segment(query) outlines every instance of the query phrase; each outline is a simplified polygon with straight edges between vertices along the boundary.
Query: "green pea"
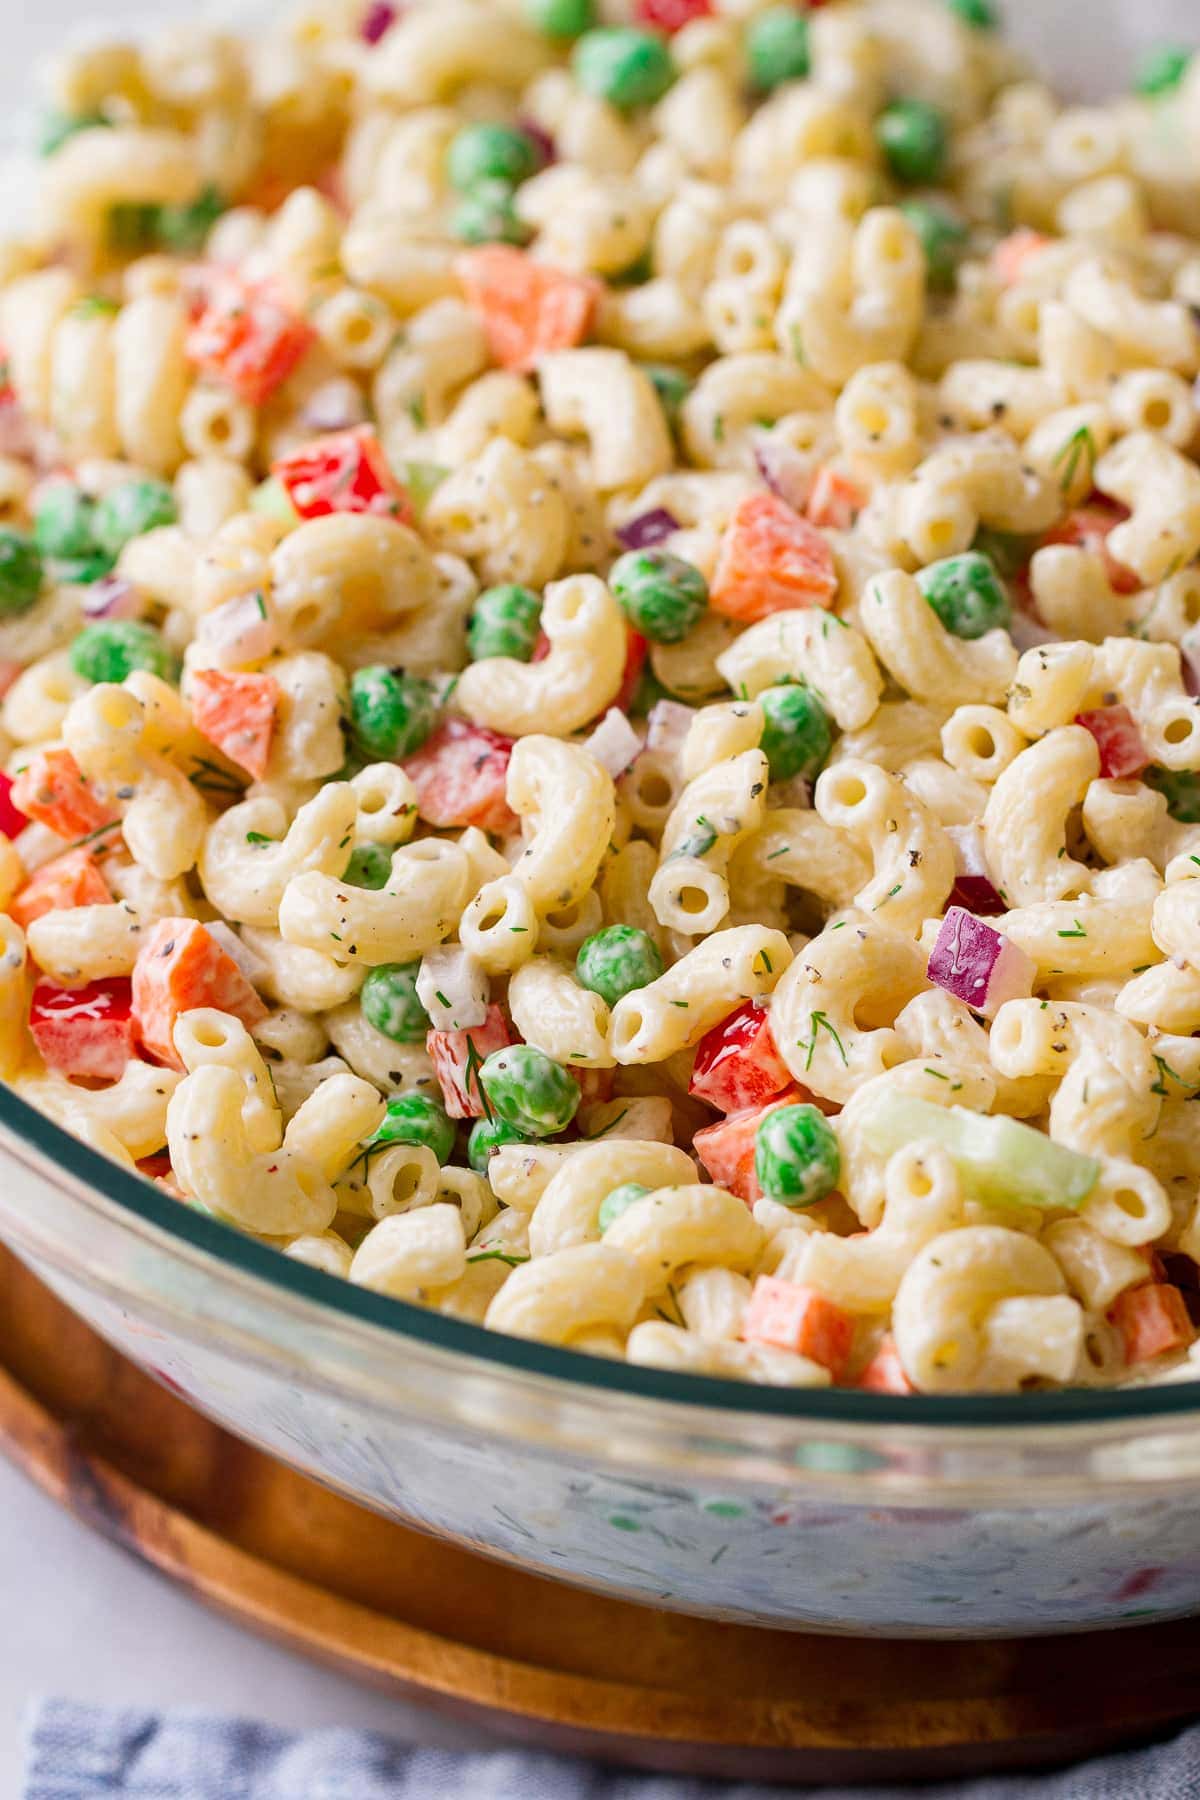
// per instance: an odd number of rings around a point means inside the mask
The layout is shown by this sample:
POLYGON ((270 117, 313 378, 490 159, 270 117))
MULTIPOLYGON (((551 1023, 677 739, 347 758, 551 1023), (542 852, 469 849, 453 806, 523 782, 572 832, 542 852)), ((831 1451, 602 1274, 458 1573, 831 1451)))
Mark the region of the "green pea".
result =
POLYGON ((973 640, 998 627, 1007 629, 1011 619, 1011 607, 1008 595, 994 565, 986 555, 976 551, 970 551, 929 564, 917 577, 922 592, 945 628, 959 638, 973 640))
POLYGON ((990 4, 990 0, 947 0, 948 9, 955 14, 966 24, 975 30, 992 31, 998 28, 999 20, 994 7, 990 4))
POLYGON ((42 558, 36 545, 29 537, 11 528, 0 526, 0 616, 24 612, 36 602, 40 594, 43 576, 42 558))
POLYGON ((806 16, 790 5, 776 5, 754 16, 747 29, 745 44, 751 82, 758 90, 770 91, 787 81, 805 78, 810 72, 809 24, 806 16))
POLYGON ((663 973, 663 961, 655 941, 643 930, 625 925, 612 925, 585 939, 577 954, 576 976, 582 986, 598 994, 610 1007, 626 994, 649 985, 663 973))
POLYGON ((468 1160, 471 1167, 478 1172, 485 1174, 492 1155, 503 1145, 528 1142, 527 1136, 518 1128, 498 1118, 490 1119, 480 1118, 472 1125, 468 1140, 468 1160))
POLYGON ((93 519, 94 538, 98 548, 114 557, 118 556, 127 543, 153 529, 174 524, 178 515, 172 490, 165 482, 140 477, 123 482, 109 490, 96 504, 93 519))
POLYGON ((133 669, 147 670, 165 680, 177 681, 180 673, 180 659, 169 649, 156 629, 137 620, 99 621, 83 628, 72 642, 69 653, 70 667, 82 679, 95 683, 121 683, 133 669))
POLYGON ((353 851, 342 879, 350 884, 360 888, 378 891, 385 887, 391 871, 392 851, 390 847, 377 843, 367 843, 357 846, 353 851))
POLYGON ((789 1207, 805 1208, 825 1198, 836 1187, 841 1171, 840 1150, 835 1132, 822 1112, 810 1103, 781 1107, 765 1115, 755 1133, 755 1172, 764 1195, 789 1207))
POLYGON ((498 1116, 528 1137, 543 1138, 562 1131, 569 1125, 581 1101, 579 1082, 560 1064, 532 1045, 520 1044, 492 1052, 479 1071, 479 1083, 498 1116))
POLYGON ((423 1145, 432 1150, 440 1165, 444 1165, 453 1153, 456 1128, 439 1101, 417 1092, 409 1092, 388 1099, 385 1118, 367 1145, 368 1149, 380 1148, 392 1143, 409 1143, 423 1145))
POLYGON ((355 671, 350 684, 351 728, 359 748, 370 757, 382 760, 400 760, 418 750, 433 729, 437 713, 434 690, 428 681, 382 665, 374 665, 355 671))
POLYGON ((1192 60, 1192 52, 1176 45, 1162 45, 1146 54, 1139 67, 1135 83, 1135 90, 1145 98, 1156 98, 1176 91, 1186 76, 1192 60))
POLYGON ((363 1016, 373 1028, 393 1041, 403 1043, 424 1042, 431 1022, 416 993, 416 982, 420 967, 420 960, 407 963, 380 964, 369 971, 358 996, 363 1016))
POLYGON ((669 365, 645 364, 642 368, 654 386, 670 429, 674 432, 679 426, 682 406, 693 385, 689 377, 680 370, 669 365))
POLYGON ((51 564, 51 574, 57 582, 68 585, 87 585, 99 580, 111 572, 114 565, 114 558, 98 552, 90 556, 70 559, 54 559, 51 564))
POLYGON ((526 242, 530 234, 515 212, 512 189, 508 183, 494 180, 482 182, 457 207, 451 219, 451 234, 462 241, 473 244, 496 242, 520 245, 526 242))
POLYGON ((681 558, 658 548, 624 553, 612 567, 608 584, 634 628, 644 637, 658 643, 675 643, 684 639, 706 610, 708 602, 707 583, 698 568, 681 558))
POLYGON ((1002 577, 1011 578, 1018 574, 1029 562, 1039 542, 1036 538, 980 527, 970 548, 990 559, 1002 577))
POLYGON ((38 494, 34 512, 33 536, 38 548, 45 556, 63 559, 86 559, 94 555, 96 548, 93 535, 93 503, 73 481, 57 480, 43 486, 38 494))
POLYGON ((1190 824, 1200 823, 1200 775, 1192 771, 1172 771, 1154 764, 1144 772, 1143 778, 1147 785, 1166 797, 1170 816, 1180 822, 1190 824))
POLYGON ((967 246, 969 234, 966 224, 946 207, 930 200, 910 199, 902 201, 900 208, 916 231, 925 256, 928 284, 933 291, 948 292, 955 287, 959 262, 967 246))
POLYGON ((97 112, 74 115, 52 109, 43 115, 37 137, 37 153, 43 158, 50 158, 73 136, 85 130, 109 127, 110 121, 97 112))
POLYGON ((676 73, 669 50, 661 37, 652 31, 635 27, 609 26, 588 31, 575 46, 571 64, 576 79, 587 92, 625 112, 653 104, 662 97, 675 81, 676 73))
POLYGON ((833 732, 829 717, 819 697, 809 686, 799 683, 776 686, 758 696, 766 718, 760 746, 768 759, 771 781, 776 782, 799 776, 812 781, 824 765, 832 748, 833 732))
POLYGON ((206 186, 194 201, 184 204, 164 205, 158 208, 155 235, 163 248, 177 254, 195 253, 203 248, 215 223, 228 209, 229 204, 219 190, 210 184, 206 186))
POLYGON ((468 624, 468 649, 473 661, 502 655, 525 663, 530 660, 537 642, 541 612, 541 599, 532 589, 515 584, 505 584, 487 589, 477 599, 468 624))
POLYGON ((452 186, 467 194, 481 182, 496 180, 515 186, 529 178, 537 169, 541 160, 537 148, 530 137, 519 129, 499 124, 477 122, 463 126, 451 141, 446 154, 446 171, 452 186))
POLYGON ((559 40, 571 40, 590 30, 595 22, 594 0, 525 0, 524 7, 525 15, 533 27, 547 37, 559 40))
POLYGON ((930 104, 916 99, 903 99, 895 102, 880 113, 875 123, 875 135, 891 171, 897 180, 905 183, 931 185, 937 183, 944 171, 948 149, 948 135, 943 114, 930 104))
POLYGON ((603 1235, 629 1207, 649 1193, 650 1189, 636 1182, 628 1182, 613 1189, 606 1195, 599 1208, 598 1221, 600 1230, 603 1235))

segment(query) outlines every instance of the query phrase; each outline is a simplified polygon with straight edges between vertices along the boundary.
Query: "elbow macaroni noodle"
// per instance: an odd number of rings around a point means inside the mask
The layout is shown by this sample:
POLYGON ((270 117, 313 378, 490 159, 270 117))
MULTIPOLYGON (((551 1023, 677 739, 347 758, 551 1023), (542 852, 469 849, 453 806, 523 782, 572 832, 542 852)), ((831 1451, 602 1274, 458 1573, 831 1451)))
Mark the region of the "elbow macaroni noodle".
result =
POLYGON ((115 1162, 316 1270, 492 1329, 659 1369, 805 1388, 836 1383, 931 1394, 1176 1377, 1198 1332, 1200 1051, 1200 252, 1180 227, 1200 214, 1185 118, 1197 86, 1083 109, 1023 80, 970 11, 931 0, 837 0, 805 16, 811 74, 775 82, 758 5, 732 3, 639 47, 663 78, 645 105, 585 39, 574 53, 499 0, 416 0, 370 45, 351 6, 251 44, 209 32, 75 51, 54 77, 62 138, 46 157, 33 227, 0 268, 0 1078, 115 1162))

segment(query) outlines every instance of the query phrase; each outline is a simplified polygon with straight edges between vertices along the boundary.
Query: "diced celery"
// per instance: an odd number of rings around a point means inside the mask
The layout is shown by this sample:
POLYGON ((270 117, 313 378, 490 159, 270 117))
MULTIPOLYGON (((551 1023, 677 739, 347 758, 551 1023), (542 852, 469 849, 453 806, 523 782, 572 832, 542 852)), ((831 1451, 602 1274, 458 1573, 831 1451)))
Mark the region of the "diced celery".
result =
POLYGON ((990 1203, 1077 1210, 1091 1192, 1101 1172, 1098 1160, 1061 1146, 1039 1132, 1004 1115, 986 1116, 958 1107, 947 1108, 896 1092, 881 1095, 874 1109, 863 1121, 863 1136, 870 1149, 886 1156, 918 1139, 930 1139, 946 1150, 956 1167, 967 1197, 990 1203))
POLYGON ((275 518, 290 527, 300 524, 300 516, 296 511, 283 485, 276 477, 272 476, 260 483, 250 495, 249 506, 251 511, 275 518))

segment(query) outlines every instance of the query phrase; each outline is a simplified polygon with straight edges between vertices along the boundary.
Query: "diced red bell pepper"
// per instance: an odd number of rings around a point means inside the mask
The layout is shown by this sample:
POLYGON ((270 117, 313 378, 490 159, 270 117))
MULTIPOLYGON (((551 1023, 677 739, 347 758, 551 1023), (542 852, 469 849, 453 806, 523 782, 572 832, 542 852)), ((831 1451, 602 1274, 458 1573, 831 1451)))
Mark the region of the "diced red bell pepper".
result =
POLYGON ((188 360, 202 373, 226 385, 250 405, 261 406, 291 374, 316 338, 312 326, 291 310, 269 284, 249 284, 228 270, 206 273, 203 304, 188 331, 185 347, 188 360))
POLYGON ((415 786, 420 817, 438 829, 474 826, 491 833, 505 834, 515 829, 517 822, 505 799, 507 772, 514 740, 454 717, 445 719, 421 748, 401 764, 415 786))
POLYGON ((695 1133, 693 1142, 695 1151, 715 1184, 736 1195, 751 1205, 763 1196, 755 1171, 756 1133, 761 1120, 778 1107, 807 1100, 809 1095, 796 1085, 765 1105, 731 1113, 724 1119, 695 1133))
POLYGON ((480 314, 491 357, 503 367, 522 373, 532 372, 542 354, 576 346, 586 337, 601 287, 594 279, 574 275, 536 260, 516 247, 492 244, 460 255, 455 266, 468 302, 480 314))
POLYGON ((64 838, 86 836, 117 820, 114 811, 93 792, 70 750, 63 748, 37 751, 12 784, 9 800, 18 810, 64 838))
POLYGON ((1100 774, 1102 778, 1125 779, 1139 775, 1152 760, 1135 721, 1128 708, 1121 704, 1088 711, 1075 716, 1074 723, 1083 727, 1091 734, 1096 742, 1100 758, 1100 774))
POLYGON ((805 515, 811 524, 818 527, 845 531, 851 528, 857 516, 867 503, 868 495, 859 485, 830 466, 826 465, 817 470, 805 509, 805 515))
POLYGON ((215 669, 197 670, 190 678, 188 693, 193 720, 198 730, 233 762, 260 780, 266 775, 281 695, 279 684, 272 676, 262 673, 230 673, 215 669))
POLYGON ((626 657, 620 686, 614 698, 610 704, 628 715, 634 697, 637 691, 649 649, 648 641, 631 628, 627 628, 627 642, 626 657))
POLYGON ((1127 509, 1113 502, 1097 498, 1074 510, 1048 532, 1043 541, 1044 546, 1063 545, 1085 549, 1100 555, 1104 563, 1109 584, 1115 594, 1126 595, 1139 591, 1142 584, 1136 573, 1112 555, 1108 547, 1108 537, 1112 530, 1130 516, 1127 509))
POLYGON ((249 1028, 265 1018, 268 1010, 237 965, 199 921, 187 918, 160 919, 137 957, 132 978, 133 1011, 141 1044, 159 1061, 180 1070, 183 1066, 173 1043, 173 1028, 181 1013, 207 1006, 234 1016, 249 1028))
POLYGON ((483 1117, 486 1110, 478 1086, 477 1071, 489 1055, 515 1041, 506 1018, 500 1007, 494 1003, 489 1006, 486 1019, 481 1025, 466 1029, 443 1031, 432 1029, 427 1033, 426 1047, 438 1079, 447 1113, 454 1119, 483 1117))
POLYGON ((640 23, 672 35, 694 20, 710 16, 712 12, 711 0, 636 0, 635 15, 640 23))
POLYGON ((9 904, 8 913, 23 930, 36 919, 51 911, 108 903, 112 896, 93 857, 86 849, 78 848, 61 855, 38 868, 9 904))
POLYGON ((738 504, 723 534, 709 599, 714 611, 749 624, 780 610, 830 606, 837 591, 838 583, 831 547, 819 530, 771 492, 751 493, 738 504))
POLYGON ((6 773, 0 770, 0 834, 9 839, 17 837, 29 822, 28 816, 16 806, 12 799, 13 779, 6 773))
POLYGON ((1020 227, 996 244, 991 254, 992 269, 1005 288, 1014 285, 1021 279, 1028 261, 1051 243, 1052 239, 1028 227, 1020 227))
POLYGON ((126 977, 95 981, 79 989, 64 988, 42 979, 32 993, 29 1020, 31 1036, 47 1067, 70 1077, 118 1080, 129 1062, 137 1057, 131 983, 126 977))
POLYGON ((1189 1344, 1195 1335, 1183 1296, 1179 1288, 1163 1282, 1152 1282, 1122 1291, 1108 1313, 1108 1317, 1120 1333, 1124 1344, 1126 1363, 1130 1365, 1146 1361, 1189 1344))
POLYGON ((756 1280, 743 1321, 742 1336, 745 1341, 762 1343, 800 1354, 830 1370, 835 1382, 841 1379, 853 1346, 855 1323, 853 1316, 813 1287, 783 1280, 775 1276, 760 1275, 756 1280))
POLYGON ((700 1039, 688 1092, 727 1114, 760 1106, 790 1085, 793 1078, 777 1052, 771 1030, 768 1008, 754 999, 737 1009, 700 1039))
POLYGON ((860 1373, 856 1386, 864 1391, 892 1394, 910 1394, 916 1391, 905 1372, 893 1337, 889 1332, 880 1342, 875 1354, 860 1373))
POLYGON ((412 509, 404 489, 394 479, 376 433, 366 426, 329 434, 301 447, 274 465, 273 474, 280 481, 300 518, 309 519, 337 513, 370 514, 412 523, 412 509))

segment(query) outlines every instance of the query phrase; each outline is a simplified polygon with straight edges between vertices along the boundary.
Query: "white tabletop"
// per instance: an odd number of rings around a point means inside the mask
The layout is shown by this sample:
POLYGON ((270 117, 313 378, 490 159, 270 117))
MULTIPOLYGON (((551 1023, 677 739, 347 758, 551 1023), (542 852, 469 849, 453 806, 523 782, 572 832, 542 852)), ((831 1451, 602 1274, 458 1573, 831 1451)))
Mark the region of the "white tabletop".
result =
POLYGON ((20 1793, 20 1722, 33 1697, 50 1693, 116 1705, 156 1707, 186 1705, 258 1718, 300 1730, 338 1724, 374 1729, 404 1740, 465 1748, 488 1743, 484 1736, 358 1686, 239 1630, 65 1513, 0 1460, 0 1589, 6 1626, 0 1632, 0 1796, 8 1800, 20 1793))

